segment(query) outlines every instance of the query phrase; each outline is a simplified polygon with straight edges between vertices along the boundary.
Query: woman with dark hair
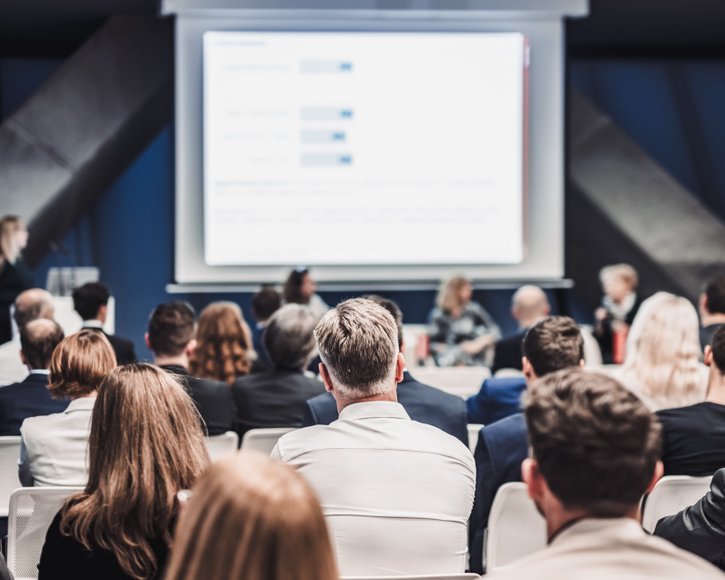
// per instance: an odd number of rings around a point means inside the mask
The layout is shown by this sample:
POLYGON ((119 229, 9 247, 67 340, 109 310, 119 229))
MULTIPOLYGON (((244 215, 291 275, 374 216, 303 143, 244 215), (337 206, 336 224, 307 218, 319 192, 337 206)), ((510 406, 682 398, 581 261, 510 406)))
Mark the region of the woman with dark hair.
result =
POLYGON ((9 215, 0 219, 0 344, 10 341, 12 337, 10 314, 10 308, 19 294, 33 286, 33 279, 32 274, 21 258, 21 252, 26 247, 28 240, 28 232, 23 221, 17 216, 9 215))
POLYGON ((290 304, 300 304, 310 307, 310 308, 318 320, 331 308, 316 293, 317 285, 307 268, 297 268, 291 271, 284 285, 283 291, 285 303, 290 304))
POLYGON ((117 367, 103 380, 94 410, 89 445, 89 479, 85 491, 71 496, 50 525, 39 563, 39 580, 66 579, 159 579, 165 566, 178 509, 177 495, 180 490, 190 488, 210 461, 195 405, 181 386, 168 373, 148 364, 117 367))

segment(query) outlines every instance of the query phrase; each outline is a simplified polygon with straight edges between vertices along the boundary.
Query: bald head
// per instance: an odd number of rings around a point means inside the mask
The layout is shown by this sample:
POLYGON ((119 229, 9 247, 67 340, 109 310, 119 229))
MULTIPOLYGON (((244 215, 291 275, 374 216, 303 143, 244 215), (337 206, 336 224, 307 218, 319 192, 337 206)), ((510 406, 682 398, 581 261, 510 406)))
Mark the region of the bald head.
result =
POLYGON ((51 294, 43 289, 35 288, 24 291, 15 299, 15 307, 14 318, 19 330, 32 320, 43 319, 52 319, 54 315, 54 306, 51 294))
POLYGON ((524 285, 515 292, 512 299, 512 315, 518 321, 520 328, 526 328, 532 326, 549 314, 550 308, 547 297, 544 291, 537 286, 529 285, 524 285))
POLYGON ((20 329, 21 351, 23 360, 30 369, 48 369, 50 365, 50 361, 52 353, 55 348, 64 338, 64 334, 61 328, 55 321, 47 319, 37 319, 29 322, 20 329))

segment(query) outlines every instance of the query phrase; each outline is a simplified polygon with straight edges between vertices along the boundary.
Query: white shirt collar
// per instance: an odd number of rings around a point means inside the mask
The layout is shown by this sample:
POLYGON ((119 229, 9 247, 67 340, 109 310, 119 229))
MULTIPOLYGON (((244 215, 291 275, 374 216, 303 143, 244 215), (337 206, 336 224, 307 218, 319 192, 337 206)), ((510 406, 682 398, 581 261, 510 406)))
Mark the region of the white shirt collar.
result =
POLYGON ((396 402, 386 401, 373 401, 367 402, 353 403, 343 408, 339 415, 339 420, 352 420, 374 418, 395 418, 409 420, 411 419, 401 404, 396 402))
POLYGON ((103 329, 103 323, 100 321, 96 319, 91 319, 87 320, 83 320, 83 327, 88 328, 94 328, 103 329))
POLYGON ((48 376, 51 372, 47 369, 31 369, 28 374, 35 374, 44 375, 48 376))

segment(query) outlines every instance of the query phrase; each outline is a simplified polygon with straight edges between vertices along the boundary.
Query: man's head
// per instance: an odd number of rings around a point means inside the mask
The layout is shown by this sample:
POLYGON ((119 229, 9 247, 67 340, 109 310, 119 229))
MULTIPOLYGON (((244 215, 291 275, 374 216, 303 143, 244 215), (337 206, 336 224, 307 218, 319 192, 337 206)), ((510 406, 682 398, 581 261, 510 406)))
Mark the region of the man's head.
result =
POLYGON ((544 317, 549 316, 550 308, 546 294, 541 288, 533 285, 523 285, 514 294, 512 298, 512 314, 515 320, 517 320, 521 328, 526 328, 534 324, 544 317))
POLYGON ((56 346, 63 340, 64 336, 63 330, 55 321, 47 319, 38 319, 29 322, 24 326, 20 328, 21 354, 21 358, 30 370, 35 369, 48 369, 50 365, 51 356, 56 346))
POLYGON ((532 380, 562 369, 582 365, 584 356, 584 345, 582 335, 575 321, 568 317, 560 316, 552 316, 541 320, 528 330, 523 340, 523 370, 527 379, 532 380))
POLYGON ((254 317, 258 322, 263 323, 267 321, 281 306, 281 297, 278 291, 273 286, 265 285, 253 297, 251 302, 252 312, 254 317))
POLYGON ((705 346, 704 355, 704 362, 709 368, 709 376, 707 394, 707 400, 714 403, 725 404, 725 325, 719 327, 714 334, 710 345, 705 346))
POLYGON ((721 315, 725 316, 725 273, 724 273, 709 281, 704 290, 700 298, 700 314, 703 318, 709 315, 721 315))
POLYGON ((545 516, 552 532, 551 524, 563 525, 567 520, 583 516, 606 517, 623 517, 636 513, 640 498, 661 477, 661 427, 655 416, 634 394, 610 377, 576 368, 550 374, 534 383, 524 396, 525 414, 531 448, 531 458, 523 462, 522 473, 530 494, 545 516))
POLYGON ((14 319, 19 330, 32 320, 43 319, 52 319, 54 315, 54 306, 53 299, 50 293, 42 289, 34 288, 25 291, 18 295, 15 301, 14 308, 14 319))
POLYGON ((263 336, 263 344, 274 367, 279 369, 296 370, 304 370, 315 352, 316 346, 314 335, 314 330, 317 323, 317 319, 309 307, 296 304, 288 304, 276 311, 269 320, 263 336))
POLYGON ((343 398, 350 402, 377 396, 394 396, 397 382, 402 380, 404 361, 398 347, 398 333, 395 321, 386 309, 368 299, 351 299, 341 303, 326 313, 317 325, 314 332, 322 362, 320 366, 321 375, 326 386, 339 401, 343 398))
POLYGON ((189 303, 181 301, 174 301, 158 305, 150 315, 146 337, 147 345, 157 357, 178 357, 193 349, 193 344, 195 336, 195 312, 189 303))
POLYGON ((72 296, 75 309, 83 320, 88 320, 97 319, 103 321, 105 320, 105 312, 110 297, 110 293, 107 287, 101 283, 93 282, 89 282, 73 290, 72 296))

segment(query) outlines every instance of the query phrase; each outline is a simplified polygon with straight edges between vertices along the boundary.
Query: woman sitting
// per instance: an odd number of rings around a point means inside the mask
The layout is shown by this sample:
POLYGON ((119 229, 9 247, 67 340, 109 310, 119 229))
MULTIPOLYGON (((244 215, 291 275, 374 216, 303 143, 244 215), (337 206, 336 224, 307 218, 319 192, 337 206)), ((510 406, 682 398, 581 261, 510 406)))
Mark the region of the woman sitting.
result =
POLYGON ((107 338, 101 333, 91 330, 83 330, 78 333, 64 338, 54 350, 51 358, 48 388, 52 397, 58 399, 69 399, 70 403, 62 413, 26 418, 20 427, 21 443, 19 467, 19 479, 24 486, 84 486, 88 480, 86 453, 91 425, 91 418, 99 385, 106 375, 116 367, 115 354, 107 338))
POLYGON ((490 365, 493 353, 493 343, 501 337, 500 329, 483 307, 472 301, 472 286, 469 280, 459 275, 450 279, 442 285, 437 298, 437 305, 431 313, 428 333, 431 353, 437 366, 463 366, 490 365))
POLYGON ((205 441, 193 402, 171 375, 151 365, 125 365, 114 370, 102 383, 94 410, 89 445, 89 480, 85 491, 70 497, 50 525, 38 567, 40 580, 65 579, 159 579, 164 569, 171 538, 171 533, 177 514, 177 492, 192 486, 209 462, 205 441))
POLYGON ((283 463, 252 452, 242 452, 214 464, 199 480, 190 499, 181 514, 166 580, 338 580, 338 574, 325 520, 320 506, 312 490, 299 474, 283 463))

